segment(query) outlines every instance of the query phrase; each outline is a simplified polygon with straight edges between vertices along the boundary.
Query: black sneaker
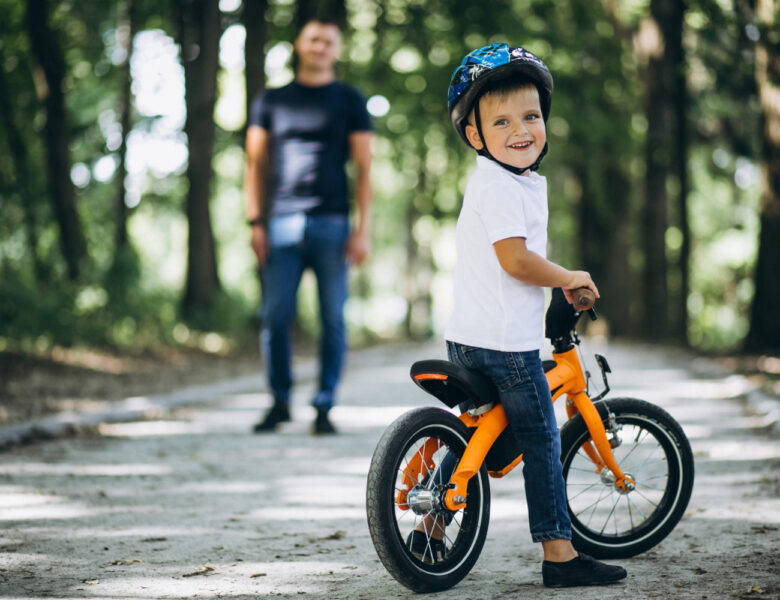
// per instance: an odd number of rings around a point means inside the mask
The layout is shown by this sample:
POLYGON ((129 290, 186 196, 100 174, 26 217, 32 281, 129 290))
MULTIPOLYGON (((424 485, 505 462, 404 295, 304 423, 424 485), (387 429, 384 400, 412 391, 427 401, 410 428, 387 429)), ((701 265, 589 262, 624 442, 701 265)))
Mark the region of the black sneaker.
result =
POLYGON ((317 410, 317 416, 312 428, 313 434, 318 435, 336 434, 337 431, 329 419, 327 410, 317 410))
POLYGON ((605 564, 580 552, 578 557, 566 562, 557 562, 543 561, 542 570, 544 585, 548 587, 564 587, 609 584, 624 579, 627 575, 626 570, 619 566, 605 564))
POLYGON ((406 545, 414 556, 426 564, 432 564, 444 561, 446 556, 446 550, 444 541, 440 539, 430 538, 423 532, 418 530, 413 530, 407 538, 406 545))
POLYGON ((253 432, 256 433, 269 432, 275 430, 278 424, 283 422, 287 422, 291 420, 288 406, 283 404, 275 404, 268 412, 262 421, 254 425, 253 432))

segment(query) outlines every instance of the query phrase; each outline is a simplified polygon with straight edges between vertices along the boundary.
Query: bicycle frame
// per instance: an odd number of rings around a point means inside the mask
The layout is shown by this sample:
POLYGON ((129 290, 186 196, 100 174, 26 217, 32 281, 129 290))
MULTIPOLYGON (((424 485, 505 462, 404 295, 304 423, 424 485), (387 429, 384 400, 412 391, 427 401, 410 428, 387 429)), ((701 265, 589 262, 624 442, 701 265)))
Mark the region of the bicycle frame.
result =
MULTIPOLYGON (((568 351, 553 354, 556 365, 546 375, 554 402, 565 393, 567 414, 570 419, 578 414, 582 415, 592 439, 585 445, 584 450, 596 467, 596 473, 608 468, 615 477, 615 486, 624 491, 634 486, 634 481, 623 473, 615 461, 603 422, 586 391, 587 387, 576 346, 572 346, 568 351)), ((499 404, 483 414, 474 417, 465 412, 459 417, 466 426, 475 430, 450 480, 450 486, 445 495, 445 504, 449 510, 455 511, 465 507, 468 482, 480 469, 489 450, 508 423, 503 406, 499 404)), ((416 481, 415 475, 421 471, 427 472, 433 454, 437 449, 425 443, 410 465, 405 470, 405 481, 416 481)), ((491 477, 503 477, 523 460, 520 454, 512 463, 499 472, 490 471, 491 477)), ((404 506, 407 490, 400 490, 398 500, 404 506)))

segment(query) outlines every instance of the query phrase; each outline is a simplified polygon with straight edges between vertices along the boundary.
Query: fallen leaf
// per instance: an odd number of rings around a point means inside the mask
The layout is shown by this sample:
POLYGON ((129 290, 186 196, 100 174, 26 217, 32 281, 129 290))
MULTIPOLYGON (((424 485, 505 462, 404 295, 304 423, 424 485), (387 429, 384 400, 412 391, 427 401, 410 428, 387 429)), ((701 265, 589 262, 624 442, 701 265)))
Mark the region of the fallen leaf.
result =
POLYGON ((110 566, 118 566, 127 565, 144 562, 140 559, 134 558, 133 559, 129 559, 117 560, 100 566, 103 568, 110 566))
POLYGON ((345 531, 339 530, 327 536, 319 538, 309 538, 309 543, 314 543, 320 541, 326 541, 343 539, 347 535, 345 531))
POLYGON ((267 574, 265 573, 258 573, 250 575, 250 578, 255 578, 267 576, 267 574))
POLYGON ((694 568, 694 573, 698 575, 702 575, 707 573, 708 572, 704 569, 700 568, 696 568, 695 570, 694 568))
POLYGON ((754 533, 759 534, 763 534, 767 533, 771 531, 777 531, 777 529, 779 528, 766 525, 762 526, 754 526, 751 528, 754 533))
POLYGON ((93 585, 100 583, 100 580, 98 579, 86 579, 88 580, 83 580, 83 582, 84 584, 93 585))
POLYGON ((209 565, 205 565, 196 571, 182 575, 184 577, 189 577, 196 576, 205 575, 215 570, 214 566, 209 565))

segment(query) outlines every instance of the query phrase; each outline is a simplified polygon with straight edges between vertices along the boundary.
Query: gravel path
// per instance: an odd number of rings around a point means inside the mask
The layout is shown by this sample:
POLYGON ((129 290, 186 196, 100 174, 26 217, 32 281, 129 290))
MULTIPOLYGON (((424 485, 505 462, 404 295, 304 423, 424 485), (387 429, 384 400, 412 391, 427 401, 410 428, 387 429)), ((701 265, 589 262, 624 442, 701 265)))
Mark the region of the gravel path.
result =
MULTIPOLYGON (((302 598, 342 599, 407 598, 412 595, 385 572, 373 549, 367 530, 364 504, 366 475, 370 458, 381 432, 394 418, 411 407, 437 403, 410 383, 407 370, 414 359, 442 357, 439 345, 377 348, 352 355, 339 406, 331 413, 341 435, 317 438, 308 433, 313 412, 307 405, 312 386, 304 382, 294 396, 293 422, 271 435, 253 436, 248 430, 271 398, 256 389, 257 377, 187 392, 188 401, 171 402, 158 418, 98 425, 97 433, 8 448, 0 454, 0 598, 302 598)), ((483 554, 471 574, 453 590, 439 595, 447 600, 553 596, 560 599, 651 598, 708 599, 743 598, 780 598, 780 441, 765 417, 748 414, 744 381, 687 356, 638 347, 590 345, 584 351, 606 353, 613 368, 611 396, 635 396, 660 404, 684 424, 697 460, 696 486, 685 518, 667 540, 643 555, 622 562, 629 572, 627 582, 610 587, 548 591, 541 585, 540 550, 530 542, 520 472, 491 482, 492 502, 491 526, 483 554)))

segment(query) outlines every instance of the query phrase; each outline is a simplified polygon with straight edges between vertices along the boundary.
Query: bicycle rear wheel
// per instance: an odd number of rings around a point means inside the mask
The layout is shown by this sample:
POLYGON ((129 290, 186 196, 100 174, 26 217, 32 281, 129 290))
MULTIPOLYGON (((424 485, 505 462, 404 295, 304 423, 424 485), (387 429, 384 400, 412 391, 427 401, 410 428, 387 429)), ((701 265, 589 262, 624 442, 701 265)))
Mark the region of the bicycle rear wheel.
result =
POLYGON ((614 420, 617 435, 613 442, 613 454, 621 470, 635 481, 635 488, 627 493, 616 490, 612 473, 606 468, 599 472, 581 447, 590 441, 590 435, 581 416, 576 417, 566 423, 561 430, 563 474, 566 484, 568 507, 572 523, 573 543, 577 549, 598 558, 624 558, 634 556, 655 546, 669 534, 680 520, 689 502, 694 478, 694 463, 690 445, 681 427, 666 411, 646 401, 625 398, 595 403, 610 436, 610 418, 614 420))
POLYGON ((384 433, 375 450, 369 471, 366 500, 369 531, 380 560, 392 576, 414 592, 432 592, 445 590, 455 585, 467 575, 479 557, 488 530, 490 497, 487 472, 484 465, 469 482, 465 509, 453 512, 446 509, 443 500, 452 471, 466 448, 470 435, 464 424, 451 413, 437 408, 426 407, 411 411, 397 419, 384 433), (433 552, 431 543, 437 523, 444 525, 444 557, 433 552), (423 531, 425 542, 421 552, 413 552, 409 542, 413 530, 423 531))

